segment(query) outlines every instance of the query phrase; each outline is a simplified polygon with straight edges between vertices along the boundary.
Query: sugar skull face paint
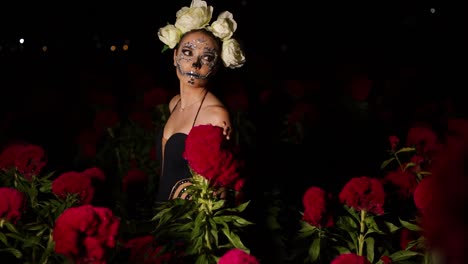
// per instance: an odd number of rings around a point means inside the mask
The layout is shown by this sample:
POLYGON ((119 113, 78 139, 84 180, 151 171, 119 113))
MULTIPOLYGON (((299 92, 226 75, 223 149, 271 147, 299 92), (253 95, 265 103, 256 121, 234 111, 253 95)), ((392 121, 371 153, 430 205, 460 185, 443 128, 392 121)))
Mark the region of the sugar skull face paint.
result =
POLYGON ((219 59, 219 52, 216 41, 202 32, 192 32, 185 36, 181 42, 176 52, 174 60, 179 78, 186 77, 189 84, 194 84, 196 80, 208 80, 215 70, 219 59))

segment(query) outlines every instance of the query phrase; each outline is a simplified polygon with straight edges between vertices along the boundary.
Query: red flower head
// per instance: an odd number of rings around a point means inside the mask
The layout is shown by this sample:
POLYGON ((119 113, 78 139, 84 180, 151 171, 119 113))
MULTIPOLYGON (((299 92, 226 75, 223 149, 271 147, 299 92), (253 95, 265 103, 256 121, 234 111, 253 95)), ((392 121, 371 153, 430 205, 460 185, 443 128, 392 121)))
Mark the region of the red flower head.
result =
POLYGON ((226 186, 232 185, 239 176, 239 172, 240 162, 235 159, 233 149, 223 134, 223 129, 220 127, 212 125, 200 125, 192 128, 186 139, 185 148, 183 155, 192 170, 198 174, 210 180, 213 185, 226 186))
POLYGON ((135 168, 136 169, 130 169, 127 173, 123 178, 122 187, 124 192, 126 192, 127 191, 129 187, 136 185, 143 186, 147 184, 148 182, 148 175, 143 171, 139 169, 135 168))
POLYGON ((66 199, 67 195, 72 194, 78 194, 79 204, 90 204, 94 196, 95 191, 92 185, 91 177, 85 174, 77 172, 67 172, 62 174, 53 181, 52 186, 52 192, 58 197, 62 199, 66 199))
POLYGON ((394 151, 396 151, 396 149, 399 143, 399 138, 396 136, 392 135, 390 136, 389 137, 389 141, 391 146, 391 150, 394 151))
POLYGON ((110 209, 101 207, 94 207, 90 205, 85 205, 77 207, 72 207, 65 210, 56 220, 52 235, 55 242, 55 252, 69 257, 77 263, 106 263, 107 255, 110 249, 115 247, 120 221, 117 217, 115 217, 110 209))
POLYGON ((407 137, 406 144, 409 146, 414 146, 419 153, 429 155, 431 156, 436 154, 439 151, 440 145, 437 135, 434 130, 426 126, 421 125, 419 126, 414 126, 410 128, 407 137))
POLYGON ((167 102, 167 99, 169 95, 167 91, 166 90, 162 88, 157 87, 145 92, 143 100, 143 104, 144 108, 148 110, 160 104, 163 104, 167 102))
POLYGON ((405 199, 410 197, 413 193, 415 189, 418 184, 415 175, 407 171, 402 171, 401 169, 397 169, 397 170, 387 173, 384 179, 385 180, 385 184, 389 184, 395 187, 398 193, 400 198, 405 199))
POLYGON ((174 257, 172 253, 166 252, 162 254, 160 253, 162 246, 157 244, 153 235, 147 235, 146 236, 138 237, 128 240, 124 245, 124 247, 130 250, 129 261, 131 263, 154 264, 172 263, 174 257))
POLYGON ((24 208, 25 202, 25 195, 21 192, 16 189, 8 187, 0 187, 0 219, 4 218, 14 223, 15 223, 21 218, 22 212, 24 208))
POLYGON ((384 189, 382 183, 378 180, 365 176, 360 177, 352 178, 343 188, 339 195, 340 201, 350 207, 355 209, 359 211, 364 210, 375 214, 380 215, 384 213, 383 207, 385 198, 385 194, 384 189))
POLYGON ((351 253, 347 253, 338 256, 330 263, 333 264, 371 264, 369 260, 363 256, 351 253))
POLYGON ((387 256, 383 256, 379 259, 381 260, 383 264, 389 264, 393 263, 391 258, 387 256))
POLYGON ((0 169, 6 171, 15 168, 15 164, 16 158, 18 154, 26 144, 16 143, 16 144, 12 144, 8 146, 4 149, 3 150, 0 155, 0 169))
POLYGON ((259 262, 256 257, 255 257, 240 249, 236 248, 235 248, 228 251, 219 259, 218 264, 259 264, 259 262))
POLYGON ((117 124, 120 120, 116 112, 115 112, 111 110, 101 110, 96 113, 95 118, 93 124, 96 131, 96 132, 101 133, 107 129, 116 126, 117 124))
POLYGON ((425 209, 426 209, 430 206, 431 206, 433 196, 432 191, 434 187, 432 187, 433 181, 431 176, 427 176, 420 181, 415 190, 414 193, 413 200, 414 198, 415 205, 420 211, 420 212, 424 213, 425 209))
POLYGON ((327 205, 331 196, 322 189, 318 187, 310 187, 305 193, 303 197, 303 201, 304 211, 303 220, 313 226, 320 227, 329 227, 333 225, 333 219, 332 215, 327 212, 327 205))
POLYGON ((44 150, 41 146, 30 144, 24 144, 20 143, 11 145, 4 149, 0 155, 0 169, 5 170, 9 170, 15 168, 27 179, 31 179, 32 175, 38 175, 47 162, 47 158, 44 150))
POLYGON ((31 179, 32 175, 38 175, 47 162, 47 159, 44 150, 41 146, 29 144, 21 148, 16 157, 15 165, 19 172, 23 174, 27 179, 31 179))
POLYGON ((83 174, 88 176, 92 179, 95 179, 99 181, 104 181, 105 179, 105 175, 103 171, 100 168, 94 167, 86 169, 82 172, 83 174))

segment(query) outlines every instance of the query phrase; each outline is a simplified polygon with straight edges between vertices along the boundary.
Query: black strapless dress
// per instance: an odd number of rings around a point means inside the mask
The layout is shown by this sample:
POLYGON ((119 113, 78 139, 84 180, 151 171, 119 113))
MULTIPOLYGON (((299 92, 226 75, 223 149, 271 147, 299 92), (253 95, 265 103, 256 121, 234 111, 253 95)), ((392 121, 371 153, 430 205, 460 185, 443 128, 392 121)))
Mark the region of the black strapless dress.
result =
MULTIPOLYGON (((188 163, 183 157, 183 153, 185 149, 185 141, 188 135, 180 132, 174 134, 166 141, 163 155, 162 151, 163 129, 158 133, 156 141, 157 158, 162 167, 161 175, 160 176, 156 201, 161 202, 166 201, 170 199, 177 198, 189 199, 190 197, 185 192, 187 186, 191 184, 190 179, 192 176, 188 163)), ((192 126, 193 127, 200 111, 207 93, 206 90, 194 119, 192 126)), ((179 100, 171 112, 171 113, 175 110, 180 102, 180 98, 179 100)))
POLYGON ((158 137, 157 144, 158 157, 159 161, 162 166, 161 177, 160 175, 157 197, 158 202, 166 201, 174 197, 171 195, 171 191, 175 191, 178 187, 177 184, 185 184, 184 180, 187 180, 192 176, 187 161, 183 158, 183 154, 185 147, 185 140, 187 135, 183 133, 175 133, 167 140, 165 146, 164 161, 162 161, 162 144, 163 134, 161 130, 158 137))

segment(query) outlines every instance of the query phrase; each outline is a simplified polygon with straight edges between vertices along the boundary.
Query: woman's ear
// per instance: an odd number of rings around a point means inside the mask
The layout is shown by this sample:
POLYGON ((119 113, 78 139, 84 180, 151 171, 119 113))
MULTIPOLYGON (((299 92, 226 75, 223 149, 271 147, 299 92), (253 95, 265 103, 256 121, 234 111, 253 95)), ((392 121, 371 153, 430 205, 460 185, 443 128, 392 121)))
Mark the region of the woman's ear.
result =
POLYGON ((178 65, 176 63, 177 47, 175 50, 174 48, 173 61, 174 66, 178 65))

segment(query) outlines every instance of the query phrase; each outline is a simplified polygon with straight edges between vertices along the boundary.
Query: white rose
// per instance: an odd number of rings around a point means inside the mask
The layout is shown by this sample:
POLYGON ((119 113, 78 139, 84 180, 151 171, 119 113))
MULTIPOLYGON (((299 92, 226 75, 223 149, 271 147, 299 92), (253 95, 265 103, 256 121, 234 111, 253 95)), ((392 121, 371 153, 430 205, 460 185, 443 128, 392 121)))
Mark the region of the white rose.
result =
POLYGON ((208 29, 216 36, 221 39, 224 40, 229 39, 233 34, 237 28, 237 24, 235 20, 233 18, 233 14, 228 11, 225 11, 219 15, 216 21, 214 21, 208 29))
POLYGON ((232 69, 240 67, 245 63, 245 57, 242 51, 238 42, 234 39, 230 39, 223 41, 221 57, 225 66, 228 67, 232 69))
POLYGON ((192 7, 184 7, 179 10, 176 14, 176 19, 175 26, 181 30, 182 34, 194 29, 198 29, 203 28, 209 23, 212 17, 213 7, 211 6, 207 6, 207 3, 205 1, 197 0, 193 0, 191 6, 192 7))
POLYGON ((170 48, 173 49, 177 44, 180 40, 182 34, 180 30, 173 25, 169 24, 164 27, 159 29, 158 34, 158 38, 165 44, 170 48))

